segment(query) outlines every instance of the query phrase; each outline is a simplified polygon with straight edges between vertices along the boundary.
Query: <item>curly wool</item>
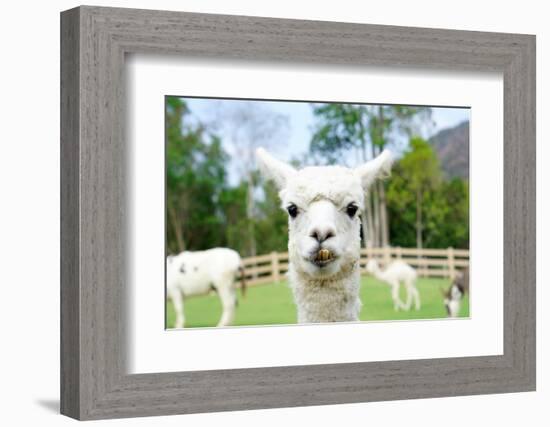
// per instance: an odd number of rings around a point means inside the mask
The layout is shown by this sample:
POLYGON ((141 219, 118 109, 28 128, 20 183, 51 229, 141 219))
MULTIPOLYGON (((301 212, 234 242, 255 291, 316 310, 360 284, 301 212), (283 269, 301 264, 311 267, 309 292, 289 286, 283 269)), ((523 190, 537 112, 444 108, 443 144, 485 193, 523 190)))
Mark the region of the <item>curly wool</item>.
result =
POLYGON ((359 297, 360 272, 357 261, 345 267, 337 274, 325 279, 313 278, 295 269, 291 261, 288 273, 289 281, 297 307, 299 323, 317 323, 351 321, 359 321, 359 314, 362 304, 359 297))

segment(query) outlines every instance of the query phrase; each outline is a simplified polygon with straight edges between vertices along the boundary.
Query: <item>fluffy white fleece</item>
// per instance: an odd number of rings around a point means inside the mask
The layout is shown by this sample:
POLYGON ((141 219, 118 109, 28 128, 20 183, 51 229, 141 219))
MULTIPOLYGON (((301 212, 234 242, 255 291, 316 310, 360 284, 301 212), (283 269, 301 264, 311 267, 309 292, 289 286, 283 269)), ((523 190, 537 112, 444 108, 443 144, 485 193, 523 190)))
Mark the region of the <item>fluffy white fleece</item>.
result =
POLYGON ((416 286, 417 272, 408 264, 401 260, 395 260, 389 263, 385 270, 380 270, 378 263, 374 258, 367 262, 366 270, 373 275, 379 280, 384 282, 391 286, 394 308, 396 311, 400 309, 409 310, 414 299, 416 311, 420 309, 420 297, 416 286), (399 292, 400 284, 404 284, 407 297, 405 304, 399 299, 399 292))
POLYGON ((235 315, 236 295, 236 277, 240 276, 241 258, 236 251, 226 248, 215 248, 207 250, 191 252, 186 250, 177 255, 167 257, 166 263, 167 295, 172 299, 176 316, 175 328, 183 328, 185 323, 184 306, 184 299, 191 296, 207 294, 212 291, 216 292, 221 300, 223 312, 218 326, 227 326, 232 324, 235 315))
POLYGON ((330 277, 321 279, 313 277, 295 268, 291 261, 288 274, 290 284, 298 310, 298 323, 357 321, 362 304, 359 297, 360 274, 357 261, 343 267, 340 272, 330 277))
POLYGON ((355 169, 350 169, 338 166, 309 167, 297 170, 287 164, 276 159, 261 148, 257 150, 257 157, 260 168, 265 177, 273 180, 278 187, 283 209, 287 210, 291 206, 295 206, 298 213, 295 217, 289 216, 289 280, 294 296, 300 323, 348 321, 358 320, 361 303, 359 296, 360 273, 359 269, 360 247, 360 215, 364 207, 364 197, 368 189, 377 177, 388 173, 392 162, 392 155, 387 150, 375 159, 355 169), (330 261, 320 266, 316 261, 316 257, 321 249, 329 250, 332 256, 330 261), (350 215, 348 209, 352 204, 358 208, 354 215, 350 215))

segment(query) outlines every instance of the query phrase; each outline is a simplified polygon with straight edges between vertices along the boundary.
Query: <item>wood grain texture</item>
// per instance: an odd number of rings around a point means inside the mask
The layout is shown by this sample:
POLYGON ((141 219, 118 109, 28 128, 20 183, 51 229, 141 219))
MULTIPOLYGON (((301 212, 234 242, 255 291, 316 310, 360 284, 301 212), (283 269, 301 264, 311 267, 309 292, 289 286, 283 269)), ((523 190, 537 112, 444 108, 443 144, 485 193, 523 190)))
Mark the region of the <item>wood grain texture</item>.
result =
POLYGON ((61 22, 61 78, 62 98, 60 115, 61 119, 61 130, 60 164, 62 165, 60 218, 61 236, 61 296, 60 300, 61 316, 61 335, 60 339, 61 371, 60 385, 61 389, 61 412, 73 417, 78 417, 80 412, 80 387, 79 376, 80 372, 79 341, 80 310, 79 265, 79 165, 79 108, 80 82, 78 77, 80 68, 79 57, 79 15, 78 10, 67 11, 61 22))
POLYGON ((62 13, 62 92, 61 100, 62 134, 61 149, 62 171, 62 305, 62 357, 61 398, 62 413, 78 419, 94 419, 297 406, 535 390, 535 38, 527 35, 444 30, 125 9, 82 7, 62 13), (125 110, 124 55, 128 53, 170 54, 191 57, 292 62, 297 66, 314 63, 345 68, 369 65, 503 72, 504 80, 504 213, 504 354, 499 356, 244 369, 213 371, 128 375, 125 368, 127 331, 125 321, 127 283, 132 277, 126 254, 131 237, 126 229, 128 148, 124 137, 125 110))

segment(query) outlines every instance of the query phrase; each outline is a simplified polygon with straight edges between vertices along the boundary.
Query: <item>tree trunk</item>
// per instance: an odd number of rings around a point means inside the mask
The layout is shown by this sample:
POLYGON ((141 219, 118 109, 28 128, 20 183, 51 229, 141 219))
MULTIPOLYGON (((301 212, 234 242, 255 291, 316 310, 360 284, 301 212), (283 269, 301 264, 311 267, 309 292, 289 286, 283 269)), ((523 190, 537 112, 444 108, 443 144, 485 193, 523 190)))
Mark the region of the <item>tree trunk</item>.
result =
POLYGON ((374 233, 373 226, 373 219, 371 202, 369 193, 364 197, 365 211, 361 217, 363 229, 363 241, 364 247, 373 247, 373 237, 374 233))
POLYGON ((168 211, 170 219, 174 232, 176 239, 178 249, 178 253, 179 253, 185 250, 185 244, 183 236, 182 224, 178 217, 176 210, 173 204, 168 203, 168 211))
POLYGON ((380 206, 379 202, 377 186, 375 184, 372 188, 373 208, 374 213, 373 218, 373 243, 375 247, 380 247, 380 206))
MULTIPOLYGON (((387 211, 387 207, 384 183, 382 181, 378 181, 378 188, 380 203, 380 236, 381 246, 385 247, 389 246, 389 224, 387 211)), ((384 107, 379 105, 379 135, 380 151, 382 151, 384 147, 386 142, 384 136, 384 107)))
POLYGON ((384 184, 381 180, 378 183, 380 199, 380 219, 381 241, 381 246, 385 247, 389 246, 389 230, 387 214, 387 209, 385 191, 384 184))
MULTIPOLYGON (((374 237, 373 218, 372 207, 370 199, 370 195, 368 192, 364 197, 365 211, 361 217, 363 233, 363 246, 366 248, 373 247, 373 235, 374 237)), ((367 163, 367 155, 366 142, 364 138, 364 133, 363 127, 361 121, 360 124, 362 128, 361 133, 363 137, 361 141, 361 147, 362 159, 363 163, 367 163)))
POLYGON ((420 189, 417 189, 416 194, 416 233, 417 249, 422 249, 423 245, 422 236, 422 194, 420 189))
POLYGON ((257 251, 255 237, 255 232, 253 220, 254 216, 254 189, 253 184, 252 175, 250 172, 247 179, 248 192, 247 190, 247 209, 248 229, 249 251, 249 256, 256 256, 257 251))
MULTIPOLYGON (((373 205, 373 232, 372 239, 374 247, 380 247, 380 210, 378 192, 378 186, 375 184, 373 184, 370 191, 372 199, 373 205)), ((372 148, 372 158, 374 159, 378 153, 373 143, 372 148)))

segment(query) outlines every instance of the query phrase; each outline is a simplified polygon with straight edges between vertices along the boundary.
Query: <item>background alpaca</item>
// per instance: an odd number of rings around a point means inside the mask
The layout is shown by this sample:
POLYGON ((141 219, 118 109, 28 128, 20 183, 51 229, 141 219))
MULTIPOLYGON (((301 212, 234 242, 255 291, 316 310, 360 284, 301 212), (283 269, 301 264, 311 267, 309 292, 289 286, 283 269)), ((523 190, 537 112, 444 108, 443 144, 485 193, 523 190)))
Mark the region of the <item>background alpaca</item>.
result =
POLYGON ((392 161, 391 153, 386 150, 373 160, 355 169, 336 166, 308 167, 298 170, 274 158, 260 147, 257 151, 257 157, 260 168, 265 177, 274 181, 279 190, 282 206, 289 214, 289 268, 288 275, 298 313, 298 322, 329 322, 358 320, 361 303, 359 296, 360 274, 359 268, 360 248, 360 215, 363 210, 365 194, 377 177, 389 173, 392 161))
MULTIPOLYGON (((185 323, 183 299, 189 296, 206 294, 212 291, 216 291, 220 298, 223 309, 221 318, 217 326, 227 326, 232 324, 237 300, 235 280, 238 274, 242 272, 241 259, 236 251, 225 248, 215 248, 209 250, 194 252, 185 251, 175 256, 168 256, 167 261, 167 294, 172 300, 176 316, 175 328, 183 328, 185 323)), ((242 293, 244 297, 246 287, 244 275, 240 274, 242 283, 242 293)))
POLYGON ((379 280, 384 282, 390 285, 392 289, 392 297, 394 304, 394 308, 396 311, 400 309, 409 310, 414 299, 416 311, 420 309, 420 297, 416 285, 417 273, 411 266, 400 260, 391 261, 384 271, 380 270, 378 263, 374 258, 368 261, 366 268, 369 273, 373 275, 379 280), (407 296, 406 303, 404 303, 400 300, 399 293, 400 283, 404 284, 407 296))
POLYGON ((457 272, 457 274, 448 290, 443 292, 444 300, 444 304, 447 311, 448 317, 456 317, 460 314, 461 302, 464 297, 469 291, 469 268, 465 268, 462 272, 457 272))

